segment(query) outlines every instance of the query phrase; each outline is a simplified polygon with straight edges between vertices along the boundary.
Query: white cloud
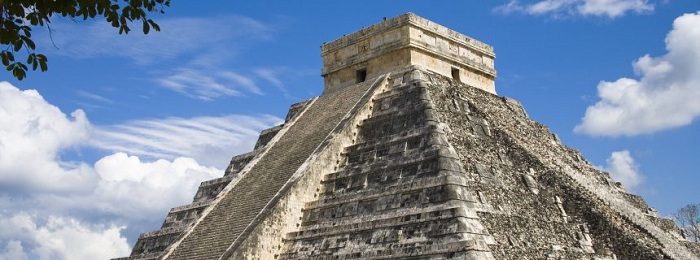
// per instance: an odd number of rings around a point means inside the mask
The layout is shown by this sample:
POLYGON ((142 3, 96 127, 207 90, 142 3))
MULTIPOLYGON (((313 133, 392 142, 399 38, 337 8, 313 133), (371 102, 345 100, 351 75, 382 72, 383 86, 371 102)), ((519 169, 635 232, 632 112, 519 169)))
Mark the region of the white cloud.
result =
POLYGON ((261 95, 263 94, 261 90, 260 89, 251 78, 234 72, 228 71, 224 72, 220 72, 220 77, 229 80, 236 85, 240 86, 240 87, 244 88, 250 92, 256 94, 261 95))
POLYGON ((263 115, 256 117, 241 115, 230 115, 219 117, 173 118, 163 119, 131 121, 123 124, 105 127, 97 127, 92 145, 106 150, 128 152, 126 153, 154 158, 174 159, 181 156, 192 157, 202 164, 215 166, 221 168, 226 167, 232 155, 247 152, 251 150, 261 130, 283 122, 283 119, 268 115, 263 115))
MULTIPOLYGON (((224 170, 213 167, 203 166, 193 159, 182 157, 169 160, 144 161, 136 156, 130 156, 124 153, 115 153, 99 159, 91 169, 98 180, 92 187, 90 193, 48 192, 27 195, 19 198, 7 197, 0 205, 11 208, 16 211, 32 212, 39 211, 43 214, 58 214, 71 216, 89 220, 94 216, 108 215, 114 221, 125 221, 132 224, 141 221, 151 221, 163 218, 170 208, 190 203, 201 182, 223 176, 224 170)), ((37 178, 36 174, 30 177, 37 178)))
POLYGON ((120 231, 123 227, 95 225, 88 225, 75 219, 52 216, 50 215, 44 222, 26 213, 19 213, 9 216, 0 214, 0 231, 0 246, 5 239, 9 239, 5 244, 6 252, 0 255, 0 259, 27 259, 29 254, 35 255, 40 259, 108 259, 115 256, 126 255, 130 252, 127 240, 120 235, 120 231))
POLYGON ((612 152, 611 156, 606 160, 607 165, 599 167, 602 170, 610 173, 611 177, 615 180, 623 184, 628 189, 632 190, 637 187, 643 182, 644 178, 639 171, 638 166, 628 150, 612 152))
POLYGON ((642 13, 653 11, 655 7, 647 0, 544 0, 533 3, 526 4, 522 4, 517 0, 512 0, 507 4, 495 7, 495 11, 506 14, 517 12, 532 15, 549 15, 556 17, 579 15, 586 16, 598 16, 612 18, 616 18, 624 15, 629 12, 642 13))
MULTIPOLYGON (((85 227, 92 230, 105 223, 118 223, 120 227, 117 233, 126 240, 126 235, 119 230, 134 227, 153 229, 158 228, 150 224, 162 219, 170 208, 190 203, 199 185, 203 181, 222 176, 223 170, 199 165, 195 160, 188 158, 178 158, 172 161, 160 160, 153 162, 145 162, 136 157, 120 153, 116 153, 102 158, 94 165, 99 181, 90 193, 52 193, 44 192, 13 197, 13 194, 0 193, 2 197, 1 207, 8 212, 26 214, 30 213, 39 217, 54 216, 61 218, 73 218, 91 226, 85 227)), ((22 241, 27 252, 35 250, 36 246, 29 237, 17 233, 9 234, 0 226, 5 236, 0 235, 0 253, 2 249, 2 241, 8 239, 22 241)), ((73 222, 56 222, 56 227, 73 222)), ((129 237, 131 246, 135 241, 135 237, 129 237)), ((149 231, 141 229, 138 233, 149 231)))
POLYGON ((541 1, 523 8, 527 13, 536 15, 549 14, 547 13, 560 12, 566 10, 566 12, 572 12, 571 8, 579 1, 573 0, 544 0, 546 1, 541 1))
POLYGON ((682 15, 674 21, 674 27, 666 38, 667 53, 659 57, 643 56, 634 62, 634 69, 640 75, 641 79, 621 78, 612 82, 603 81, 598 86, 598 95, 601 99, 597 103, 587 108, 585 115, 579 125, 574 128, 575 132, 598 136, 630 136, 656 132, 690 124, 700 113, 700 66, 700 13, 682 15))
POLYGON ((291 96, 287 90, 279 75, 282 73, 288 73, 286 68, 271 69, 263 68, 254 70, 255 74, 263 80, 267 82, 275 87, 283 93, 285 97, 290 98, 291 96))
MULTIPOLYGON (((0 218, 9 220, 0 223, 0 249, 3 240, 21 241, 25 254, 38 254, 40 259, 105 259, 128 255, 134 242, 135 236, 129 242, 123 231, 130 226, 142 227, 154 220, 162 219, 170 208, 190 203, 200 183, 221 176, 224 170, 199 165, 196 161, 190 158, 177 158, 172 161, 160 160, 153 162, 145 162, 135 156, 129 156, 123 153, 116 153, 99 159, 94 165, 94 172, 99 180, 90 193, 50 193, 32 194, 30 198, 10 198, 1 204, 11 212, 17 212, 14 216, 3 216, 0 212, 0 218)), ((144 232, 151 230, 138 230, 144 232)))
POLYGON ((223 176, 223 170, 212 167, 201 166, 195 159, 179 157, 172 161, 160 160, 153 162, 144 162, 135 156, 129 156, 123 153, 117 153, 104 157, 96 162, 94 166, 100 177, 100 181, 93 195, 83 203, 92 203, 90 207, 98 209, 102 212, 106 212, 124 216, 133 219, 149 220, 162 218, 167 210, 173 207, 191 202, 200 182, 223 176))
POLYGON ((643 13, 655 10, 654 6, 647 1, 649 0, 586 0, 583 5, 577 6, 579 12, 584 15, 605 16, 612 18, 621 16, 628 12, 643 13))
POLYGON ((282 90, 284 89, 284 85, 280 79, 279 78, 276 71, 269 69, 258 69, 254 71, 256 74, 274 86, 281 89, 282 90))
POLYGON ((27 260, 28 256, 24 253, 24 250, 21 241, 13 240, 11 240, 6 243, 4 251, 0 251, 0 260, 27 260))
POLYGON ((74 147, 82 142, 87 138, 90 126, 85 113, 81 110, 72 111, 70 118, 64 114, 56 107, 46 102, 36 90, 20 90, 6 82, 0 82, 0 188, 5 189, 24 189, 61 191, 74 190, 81 190, 90 186, 94 179, 85 164, 68 170, 62 167, 63 162, 57 159, 59 152, 64 149, 74 147))
POLYGON ((179 69, 178 71, 157 80, 158 83, 167 88, 191 97, 206 100, 211 100, 215 98, 226 96, 242 96, 242 93, 220 82, 214 77, 207 75, 200 71, 192 69, 179 69))
POLYGON ((259 131, 282 120, 271 116, 256 117, 235 115, 219 117, 178 118, 134 121, 115 126, 91 126, 85 114, 80 110, 73 111, 71 118, 48 102, 35 90, 22 91, 6 82, 0 82, 0 259, 102 259, 128 255, 130 247, 135 241, 127 242, 124 232, 132 226, 143 227, 164 216, 170 208, 191 202, 200 182, 222 176, 223 169, 204 165, 194 159, 180 156, 184 154, 215 164, 225 165, 234 153, 250 151, 259 131), (112 148, 116 153, 101 158, 93 164, 88 162, 63 162, 58 155, 66 149, 77 149, 82 145, 100 143, 99 148, 112 148), (121 150, 134 150, 141 158, 124 154, 121 150), (161 154, 168 159, 157 159, 161 154))
POLYGON ((96 94, 81 90, 77 90, 76 93, 77 95, 93 101, 98 101, 96 102, 112 104, 115 102, 111 100, 102 96, 96 94))
POLYGON ((212 100, 218 98, 233 96, 245 96, 239 89, 243 89, 250 93, 261 95, 263 94, 252 78, 230 71, 220 71, 216 69, 208 69, 196 68, 196 65, 191 67, 181 68, 169 72, 155 81, 164 87, 193 98, 204 100, 212 100))

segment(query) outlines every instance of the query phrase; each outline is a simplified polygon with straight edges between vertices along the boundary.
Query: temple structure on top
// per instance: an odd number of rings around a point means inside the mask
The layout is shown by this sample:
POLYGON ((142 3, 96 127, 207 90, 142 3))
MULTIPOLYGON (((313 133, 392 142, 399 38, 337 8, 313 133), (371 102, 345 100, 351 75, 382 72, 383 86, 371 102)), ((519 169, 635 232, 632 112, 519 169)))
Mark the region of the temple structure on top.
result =
POLYGON ((402 15, 362 29, 333 41, 322 45, 321 50, 324 66, 322 72, 325 85, 325 91, 332 91, 339 88, 346 87, 394 70, 411 65, 452 78, 458 81, 484 90, 495 94, 495 83, 496 71, 494 67, 495 55, 493 51, 493 47, 431 21, 411 13, 402 15))
POLYGON ((513 99, 496 95, 494 80, 496 74, 492 47, 408 12, 325 44, 321 48, 325 88, 321 96, 291 105, 285 123, 263 131, 252 152, 234 156, 223 177, 203 182, 190 204, 171 208, 160 229, 142 234, 127 259, 263 259, 280 260, 379 259, 452 260, 579 259, 609 260, 622 259, 699 259, 700 246, 688 240, 671 219, 661 217, 638 196, 629 193, 617 182, 585 160, 579 152, 563 145, 547 127, 530 119, 521 104, 513 99))

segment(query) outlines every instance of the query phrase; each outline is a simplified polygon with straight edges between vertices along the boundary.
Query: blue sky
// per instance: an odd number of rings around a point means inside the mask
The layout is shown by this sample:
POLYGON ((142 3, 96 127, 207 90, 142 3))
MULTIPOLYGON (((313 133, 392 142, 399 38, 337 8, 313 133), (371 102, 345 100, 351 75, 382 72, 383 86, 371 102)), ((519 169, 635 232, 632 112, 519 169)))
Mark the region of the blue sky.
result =
POLYGON ((581 151, 591 163, 609 172, 665 216, 688 203, 700 202, 698 158, 700 97, 700 2, 687 0, 585 0, 505 1, 354 1, 269 1, 262 4, 245 1, 174 2, 164 15, 153 16, 163 31, 143 36, 136 31, 123 37, 103 22, 55 19, 51 38, 45 28, 35 28, 34 35, 38 50, 49 56, 49 72, 29 74, 28 80, 16 81, 7 73, 0 74, 0 133, 0 259, 97 259, 128 255, 139 233, 158 228, 169 208, 190 202, 200 181, 221 176, 231 156, 251 150, 259 131, 282 121, 290 104, 319 95, 322 90, 320 45, 391 16, 412 12, 492 45, 496 51, 497 93, 520 100, 532 119, 549 126, 565 144, 581 151))

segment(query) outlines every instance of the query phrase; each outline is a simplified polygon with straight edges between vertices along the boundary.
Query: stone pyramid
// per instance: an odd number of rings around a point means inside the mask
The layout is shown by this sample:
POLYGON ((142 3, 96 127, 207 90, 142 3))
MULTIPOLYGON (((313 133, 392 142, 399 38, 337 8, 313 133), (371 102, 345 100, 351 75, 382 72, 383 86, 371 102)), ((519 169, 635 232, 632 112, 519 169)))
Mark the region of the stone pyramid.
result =
POLYGON ((494 53, 492 47, 408 12, 322 45, 324 91, 321 96, 291 106, 285 123, 262 132, 253 152, 233 157, 224 177, 202 183, 191 204, 173 208, 167 216, 161 230, 141 234, 129 259, 698 259, 698 246, 687 241, 672 220, 660 217, 638 196, 628 193, 606 173, 596 169, 576 151, 565 146, 543 125, 530 120, 518 101, 495 95, 494 53))

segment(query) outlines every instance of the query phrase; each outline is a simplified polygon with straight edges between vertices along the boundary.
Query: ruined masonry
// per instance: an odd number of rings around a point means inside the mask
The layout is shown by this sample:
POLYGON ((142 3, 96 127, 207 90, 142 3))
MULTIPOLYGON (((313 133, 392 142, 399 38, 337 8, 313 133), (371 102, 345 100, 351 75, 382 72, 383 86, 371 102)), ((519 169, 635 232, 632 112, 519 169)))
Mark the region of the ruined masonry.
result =
POLYGON ((253 151, 233 158, 223 177, 202 183, 192 203, 171 209, 160 230, 141 234, 130 256, 118 259, 534 259, 698 259, 698 246, 687 241, 672 220, 660 217, 638 196, 628 193, 606 173, 596 169, 576 151, 565 146, 545 126, 530 120, 518 101, 495 95, 494 53, 492 47, 408 12, 322 45, 324 92, 319 97, 292 105, 284 124, 263 131, 253 151))

